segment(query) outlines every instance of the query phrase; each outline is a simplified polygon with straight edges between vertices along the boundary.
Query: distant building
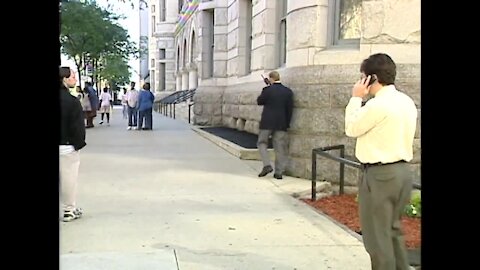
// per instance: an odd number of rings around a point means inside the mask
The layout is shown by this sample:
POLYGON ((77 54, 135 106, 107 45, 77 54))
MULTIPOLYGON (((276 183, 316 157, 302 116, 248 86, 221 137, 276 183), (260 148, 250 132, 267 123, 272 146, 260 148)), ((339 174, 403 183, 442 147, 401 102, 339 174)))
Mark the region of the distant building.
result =
POLYGON ((164 91, 176 91, 175 76, 175 46, 174 31, 178 16, 179 8, 183 1, 173 0, 149 0, 150 13, 149 18, 150 18, 149 37, 149 64, 151 88, 152 90, 157 92, 164 91))

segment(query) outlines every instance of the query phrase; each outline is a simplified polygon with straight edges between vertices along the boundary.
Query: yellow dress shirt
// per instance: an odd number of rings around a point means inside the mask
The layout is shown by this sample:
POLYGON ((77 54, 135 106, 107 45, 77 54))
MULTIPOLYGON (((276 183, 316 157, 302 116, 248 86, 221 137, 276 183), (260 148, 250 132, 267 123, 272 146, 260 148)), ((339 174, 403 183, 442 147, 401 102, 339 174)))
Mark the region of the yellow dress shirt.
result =
POLYGON ((417 120, 417 109, 412 99, 404 93, 397 91, 394 85, 387 85, 378 91, 374 98, 370 99, 362 108, 362 98, 358 97, 351 97, 346 107, 345 116, 345 131, 347 136, 357 138, 356 145, 355 154, 359 161, 363 163, 389 163, 401 160, 410 161, 413 157, 413 143, 417 120))

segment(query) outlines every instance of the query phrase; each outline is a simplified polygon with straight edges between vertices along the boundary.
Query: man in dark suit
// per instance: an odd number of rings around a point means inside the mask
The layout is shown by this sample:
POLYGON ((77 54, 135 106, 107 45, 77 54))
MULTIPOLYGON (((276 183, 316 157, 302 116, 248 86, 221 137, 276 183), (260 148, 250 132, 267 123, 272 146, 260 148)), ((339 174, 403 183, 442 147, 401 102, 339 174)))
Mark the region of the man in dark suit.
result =
POLYGON ((292 116, 293 106, 293 91, 280 83, 280 74, 276 71, 271 71, 267 82, 268 86, 264 87, 260 95, 257 99, 257 103, 264 106, 262 113, 260 124, 257 144, 264 166, 258 177, 263 177, 273 171, 267 149, 269 136, 272 136, 273 145, 275 153, 275 166, 274 178, 281 179, 285 169, 287 161, 288 149, 288 141, 287 130, 290 126, 290 121, 292 116))

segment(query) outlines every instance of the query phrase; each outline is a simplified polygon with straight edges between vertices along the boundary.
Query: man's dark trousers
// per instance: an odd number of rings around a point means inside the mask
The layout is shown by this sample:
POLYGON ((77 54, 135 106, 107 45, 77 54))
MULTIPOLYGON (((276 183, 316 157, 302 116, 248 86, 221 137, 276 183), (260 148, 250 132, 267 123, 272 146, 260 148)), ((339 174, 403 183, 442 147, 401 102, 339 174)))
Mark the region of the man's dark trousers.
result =
POLYGON ((131 127, 136 127, 137 125, 137 112, 136 108, 128 106, 128 126, 131 127))
POLYGON ((403 235, 401 229, 401 217, 405 207, 410 199, 412 187, 412 181, 411 174, 408 168, 408 163, 396 163, 394 164, 375 166, 367 166, 364 171, 364 174, 359 184, 359 210, 362 236, 365 248, 371 257, 372 270, 406 270, 410 269, 403 235))

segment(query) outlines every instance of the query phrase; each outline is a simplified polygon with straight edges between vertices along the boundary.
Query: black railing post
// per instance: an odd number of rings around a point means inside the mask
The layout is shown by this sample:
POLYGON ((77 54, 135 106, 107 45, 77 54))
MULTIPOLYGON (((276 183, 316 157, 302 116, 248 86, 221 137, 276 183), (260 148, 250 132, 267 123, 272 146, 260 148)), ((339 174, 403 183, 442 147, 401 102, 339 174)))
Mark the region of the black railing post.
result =
MULTIPOLYGON (((339 195, 344 194, 344 175, 345 165, 343 162, 339 162, 340 164, 340 170, 339 187, 339 195)), ((345 148, 344 145, 341 145, 340 152, 340 157, 343 158, 344 158, 344 152, 345 148)))
POLYGON ((188 104, 188 122, 190 125, 191 121, 191 104, 188 104))
POLYGON ((176 107, 176 103, 173 103, 173 119, 177 118, 176 117, 176 113, 175 109, 176 107))
POLYGON ((314 148, 312 151, 312 167, 311 169, 312 173, 312 177, 311 196, 311 200, 314 201, 316 200, 316 152, 314 148))

